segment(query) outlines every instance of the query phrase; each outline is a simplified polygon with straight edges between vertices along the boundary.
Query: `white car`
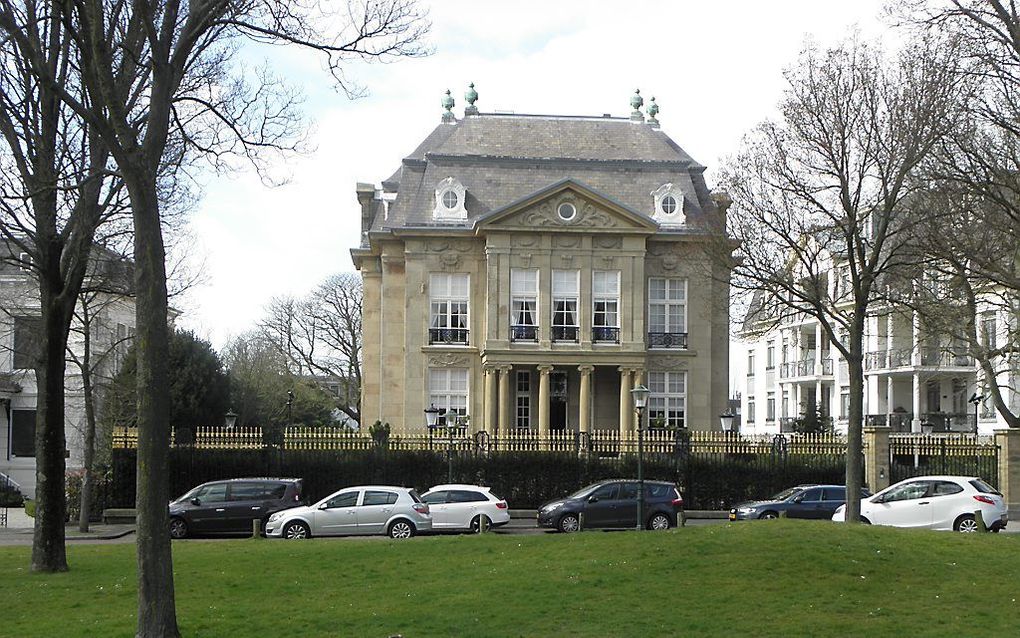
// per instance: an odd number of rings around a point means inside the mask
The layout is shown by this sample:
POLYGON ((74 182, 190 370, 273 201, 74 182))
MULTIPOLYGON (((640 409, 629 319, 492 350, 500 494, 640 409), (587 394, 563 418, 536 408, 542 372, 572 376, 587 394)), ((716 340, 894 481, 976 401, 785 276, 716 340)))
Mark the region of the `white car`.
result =
MULTIPOLYGON (((976 532, 979 528, 975 515, 979 510, 986 529, 996 532, 1005 528, 1008 521, 1007 510, 1002 494, 978 477, 946 476, 922 476, 908 479, 892 485, 872 496, 861 500, 861 522, 879 525, 940 530, 953 530, 963 532, 976 532)), ((836 510, 831 520, 841 522, 845 521, 845 504, 836 510)))
POLYGON ((408 538, 419 532, 432 530, 432 519, 429 508, 412 488, 389 486, 356 486, 342 489, 314 504, 280 511, 270 516, 266 524, 266 536, 293 539, 303 539, 313 536, 364 535, 385 534, 393 538, 408 538))
POLYGON ((423 501, 429 505, 433 520, 433 530, 466 530, 474 532, 478 530, 482 517, 486 517, 489 528, 507 524, 510 519, 508 503, 492 494, 490 488, 481 486, 457 484, 435 485, 422 495, 423 501))

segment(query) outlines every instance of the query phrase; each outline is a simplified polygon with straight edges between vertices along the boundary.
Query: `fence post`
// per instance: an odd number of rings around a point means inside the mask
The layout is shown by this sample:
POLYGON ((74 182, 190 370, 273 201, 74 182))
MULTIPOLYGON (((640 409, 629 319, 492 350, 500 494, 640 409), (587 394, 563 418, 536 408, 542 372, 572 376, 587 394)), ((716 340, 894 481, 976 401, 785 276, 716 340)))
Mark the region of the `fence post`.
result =
POLYGON ((1003 494, 1009 514, 1010 520, 1017 520, 1020 515, 1020 429, 1007 428, 995 430, 995 441, 998 447, 997 455, 999 491, 1003 494))
POLYGON ((889 440, 890 428, 886 426, 864 426, 863 431, 863 441, 865 457, 865 472, 864 477, 866 485, 872 492, 876 493, 890 484, 890 449, 889 440))

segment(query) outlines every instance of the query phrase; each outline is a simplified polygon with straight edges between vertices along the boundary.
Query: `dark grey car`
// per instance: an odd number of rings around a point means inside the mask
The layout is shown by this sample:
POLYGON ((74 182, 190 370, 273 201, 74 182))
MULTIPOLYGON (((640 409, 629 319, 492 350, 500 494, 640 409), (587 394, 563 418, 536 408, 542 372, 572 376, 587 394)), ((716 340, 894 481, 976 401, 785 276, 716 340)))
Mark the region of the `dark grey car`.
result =
MULTIPOLYGON (((633 528, 637 527, 638 493, 638 480, 610 480, 590 485, 566 497, 549 502, 541 506, 538 512, 537 523, 539 527, 553 528, 563 532, 577 532, 583 524, 583 528, 633 528)), ((682 511, 683 501, 675 485, 669 482, 655 481, 644 481, 645 493, 643 512, 643 525, 648 529, 666 529, 676 524, 678 514, 682 511)))
MULTIPOLYGON (((841 485, 801 485, 783 491, 767 500, 739 503, 730 510, 729 520, 766 519, 778 518, 781 512, 785 512, 788 518, 795 518, 829 520, 837 508, 846 501, 846 487, 841 485)), ((861 489, 861 498, 867 498, 872 494, 866 489, 861 489)))
POLYGON ((236 533, 251 533, 253 520, 260 520, 264 524, 270 515, 276 512, 301 505, 302 480, 290 478, 243 478, 208 482, 194 488, 170 504, 169 509, 171 538, 183 538, 190 535, 236 533))

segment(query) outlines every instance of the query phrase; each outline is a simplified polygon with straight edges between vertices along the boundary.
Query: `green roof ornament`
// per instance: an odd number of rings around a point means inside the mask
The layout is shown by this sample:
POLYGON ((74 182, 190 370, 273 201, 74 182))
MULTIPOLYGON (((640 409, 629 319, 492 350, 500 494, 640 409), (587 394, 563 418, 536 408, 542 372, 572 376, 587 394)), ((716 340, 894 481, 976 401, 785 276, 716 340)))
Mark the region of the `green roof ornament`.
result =
POLYGON ((442 115, 442 121, 446 123, 455 122, 455 117, 452 112, 452 110, 455 105, 455 101, 451 95, 451 91, 447 89, 444 96, 441 101, 441 106, 445 109, 442 115))
POLYGON ((647 112, 649 116, 648 123, 654 127, 658 127, 659 123, 656 117, 659 111, 659 107, 656 103, 656 97, 651 97, 647 112))
POLYGON ((644 116, 641 112, 640 109, 644 102, 643 98, 640 95, 640 90, 636 88, 634 94, 630 99, 630 104, 633 110, 631 114, 631 120, 638 121, 644 121, 644 116))
POLYGON ((477 108, 474 104, 478 98, 478 94, 475 90, 475 86, 473 82, 469 84, 469 90, 465 93, 464 97, 468 104, 465 108, 465 115, 477 115, 479 112, 477 108))

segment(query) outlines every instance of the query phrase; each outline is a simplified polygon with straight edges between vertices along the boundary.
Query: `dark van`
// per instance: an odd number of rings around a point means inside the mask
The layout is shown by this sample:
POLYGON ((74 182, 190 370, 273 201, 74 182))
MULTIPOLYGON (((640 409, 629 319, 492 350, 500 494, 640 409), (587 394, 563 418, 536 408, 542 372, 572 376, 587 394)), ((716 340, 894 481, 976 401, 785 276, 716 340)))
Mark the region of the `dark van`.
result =
POLYGON ((240 478, 208 482, 194 488, 171 503, 169 507, 170 523, 170 534, 172 538, 184 538, 190 535, 240 533, 250 533, 254 519, 262 521, 263 526, 270 515, 279 511, 301 505, 302 480, 290 478, 240 478))

